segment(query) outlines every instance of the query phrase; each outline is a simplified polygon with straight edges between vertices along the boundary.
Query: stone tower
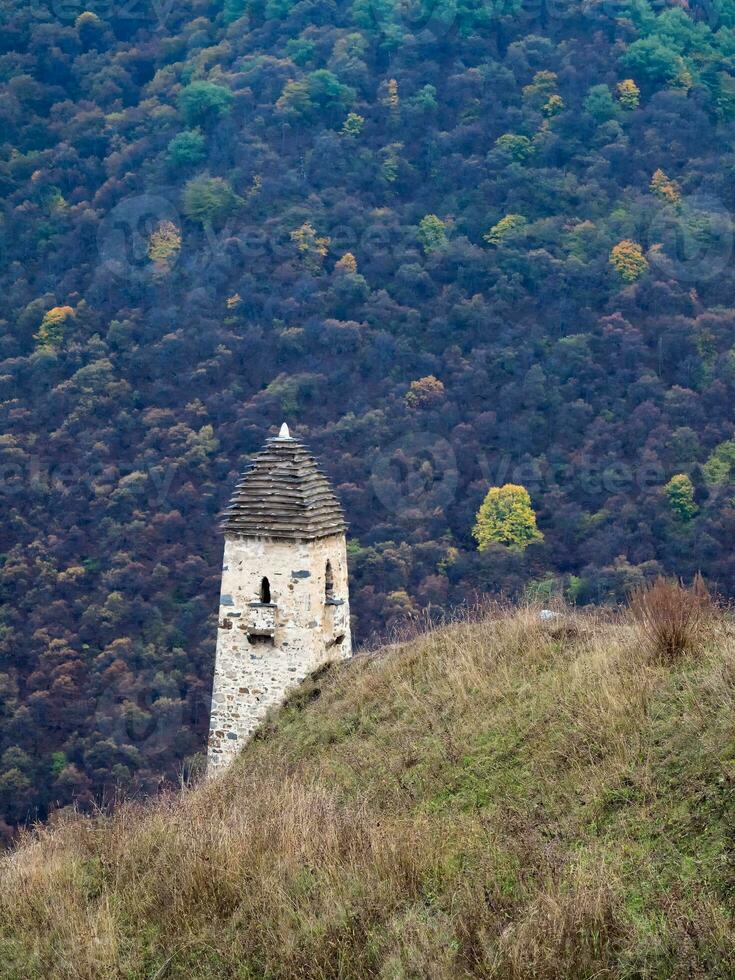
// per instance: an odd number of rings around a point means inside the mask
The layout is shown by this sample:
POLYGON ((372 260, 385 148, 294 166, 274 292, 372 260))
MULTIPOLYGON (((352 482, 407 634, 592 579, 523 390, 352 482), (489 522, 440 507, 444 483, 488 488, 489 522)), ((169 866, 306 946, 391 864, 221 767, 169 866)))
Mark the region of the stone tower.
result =
POLYGON ((350 657, 351 651, 345 524, 343 513, 331 486, 304 445, 290 435, 284 423, 278 437, 268 439, 263 449, 256 454, 235 490, 222 525, 225 541, 208 753, 208 775, 216 774, 231 762, 272 706, 282 702, 286 693, 326 661, 350 657))

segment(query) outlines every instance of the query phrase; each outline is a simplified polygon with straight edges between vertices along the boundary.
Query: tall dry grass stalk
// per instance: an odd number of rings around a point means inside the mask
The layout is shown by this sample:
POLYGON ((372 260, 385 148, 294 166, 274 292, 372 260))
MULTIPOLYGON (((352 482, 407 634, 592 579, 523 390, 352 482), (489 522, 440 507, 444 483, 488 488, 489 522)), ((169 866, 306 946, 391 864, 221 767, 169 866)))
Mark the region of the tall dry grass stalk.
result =
POLYGON ((680 581, 659 577, 651 584, 639 588, 631 594, 630 607, 632 619, 642 633, 654 659, 663 664, 671 664, 701 647, 706 629, 711 624, 715 614, 715 604, 701 576, 696 576, 692 587, 686 587, 680 581))

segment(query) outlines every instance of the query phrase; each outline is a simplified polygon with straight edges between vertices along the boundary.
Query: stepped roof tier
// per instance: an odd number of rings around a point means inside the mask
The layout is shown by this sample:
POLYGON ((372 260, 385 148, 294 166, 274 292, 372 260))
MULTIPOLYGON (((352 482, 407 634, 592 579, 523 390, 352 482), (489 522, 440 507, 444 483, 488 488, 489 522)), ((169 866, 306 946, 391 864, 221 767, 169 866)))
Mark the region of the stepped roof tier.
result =
POLYGON ((284 422, 278 437, 268 439, 263 449, 256 454, 238 484, 223 517, 222 530, 227 534, 288 540, 311 540, 345 533, 346 524, 341 506, 330 484, 310 452, 300 441, 292 437, 284 422))

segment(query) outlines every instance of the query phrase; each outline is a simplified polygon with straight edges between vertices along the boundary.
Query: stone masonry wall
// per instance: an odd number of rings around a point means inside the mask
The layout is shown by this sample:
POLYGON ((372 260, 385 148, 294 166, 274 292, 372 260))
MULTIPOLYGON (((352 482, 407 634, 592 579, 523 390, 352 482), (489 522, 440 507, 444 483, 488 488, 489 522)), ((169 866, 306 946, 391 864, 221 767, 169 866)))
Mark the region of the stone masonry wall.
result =
POLYGON ((351 655, 346 547, 344 535, 303 542, 283 541, 227 535, 225 544, 208 752, 208 775, 213 775, 227 767, 264 718, 269 708, 282 702, 288 691, 328 660, 346 658, 351 655), (271 604, 260 603, 262 577, 268 578, 271 604), (333 578, 332 598, 326 598, 326 567, 329 560, 333 578))

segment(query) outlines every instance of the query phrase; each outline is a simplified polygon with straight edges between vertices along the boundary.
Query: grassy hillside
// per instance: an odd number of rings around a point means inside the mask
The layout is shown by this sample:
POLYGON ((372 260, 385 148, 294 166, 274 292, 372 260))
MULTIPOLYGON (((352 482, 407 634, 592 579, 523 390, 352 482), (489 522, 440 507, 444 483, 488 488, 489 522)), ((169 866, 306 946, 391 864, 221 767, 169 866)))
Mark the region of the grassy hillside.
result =
POLYGON ((624 618, 567 615, 547 625, 527 609, 477 623, 456 624, 330 670, 306 684, 243 755, 235 773, 142 808, 128 803, 112 817, 60 819, 29 837, 0 866, 0 972, 3 978, 196 977, 731 977, 735 972, 735 938, 730 913, 733 892, 735 632, 729 619, 719 616, 699 628, 693 651, 669 666, 655 662, 642 629, 624 618))

